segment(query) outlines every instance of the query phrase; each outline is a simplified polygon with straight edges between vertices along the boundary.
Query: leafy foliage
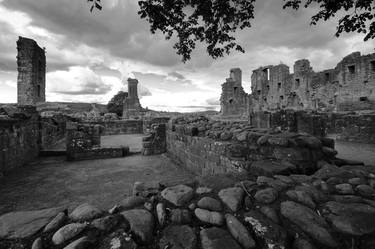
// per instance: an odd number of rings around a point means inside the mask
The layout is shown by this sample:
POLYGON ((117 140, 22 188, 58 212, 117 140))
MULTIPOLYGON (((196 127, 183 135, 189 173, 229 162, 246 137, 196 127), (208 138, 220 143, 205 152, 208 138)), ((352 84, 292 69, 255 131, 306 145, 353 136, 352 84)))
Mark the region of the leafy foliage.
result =
POLYGON ((112 113, 116 113, 118 116, 122 116, 123 112, 123 104, 125 99, 128 95, 128 93, 126 92, 120 91, 108 102, 107 107, 108 112, 112 113))
MULTIPOLYGON (((150 24, 150 30, 153 34, 158 31, 162 32, 167 40, 176 37, 177 41, 173 47, 182 58, 183 63, 191 58, 191 53, 196 47, 196 42, 205 43, 207 52, 214 59, 221 57, 235 50, 241 52, 245 52, 243 48, 236 42, 235 33, 239 30, 251 27, 251 22, 254 18, 254 5, 257 0, 139 0, 140 11, 138 13, 141 18, 147 20, 150 24)), ((375 39, 375 0, 283 0, 284 4, 283 8, 292 8, 296 10, 302 7, 309 8, 313 8, 317 7, 317 13, 311 17, 311 25, 315 25, 320 21, 326 21, 334 17, 339 14, 343 14, 338 23, 336 34, 337 37, 343 33, 356 32, 365 34, 364 41, 375 39)), ((95 8, 101 10, 100 0, 87 0, 92 3, 91 12, 95 8)))
POLYGON ((375 39, 375 1, 373 0, 305 0, 303 5, 302 0, 283 0, 286 2, 283 8, 291 8, 298 10, 302 6, 307 8, 315 4, 319 4, 319 11, 311 19, 311 25, 315 25, 322 20, 326 21, 333 17, 337 14, 344 13, 344 16, 339 19, 337 30, 335 35, 338 37, 344 32, 350 33, 351 32, 356 32, 365 34, 364 40, 375 39))
POLYGON ((91 3, 90 12, 93 12, 94 9, 102 10, 101 0, 86 0, 91 3))

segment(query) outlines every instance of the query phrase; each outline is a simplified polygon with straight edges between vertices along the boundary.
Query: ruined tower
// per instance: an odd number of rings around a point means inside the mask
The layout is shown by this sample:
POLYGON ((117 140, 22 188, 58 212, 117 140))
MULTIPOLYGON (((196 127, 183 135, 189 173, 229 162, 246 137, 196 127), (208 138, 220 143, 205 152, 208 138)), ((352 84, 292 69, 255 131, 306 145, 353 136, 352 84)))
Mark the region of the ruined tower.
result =
POLYGON ((221 108, 221 116, 235 116, 242 117, 248 115, 248 94, 244 90, 242 86, 242 72, 239 68, 235 68, 230 70, 230 78, 227 78, 225 83, 222 84, 222 92, 220 100, 221 108))
POLYGON ((138 80, 136 79, 128 78, 127 83, 128 81, 128 96, 125 98, 124 103, 123 114, 123 118, 126 119, 131 117, 138 116, 142 108, 139 101, 138 92, 137 85, 138 87, 138 80))
POLYGON ((17 54, 18 77, 17 82, 17 101, 19 105, 34 105, 39 102, 45 102, 45 83, 46 63, 45 50, 39 47, 37 43, 33 40, 28 38, 20 37, 17 43, 18 56, 17 54))

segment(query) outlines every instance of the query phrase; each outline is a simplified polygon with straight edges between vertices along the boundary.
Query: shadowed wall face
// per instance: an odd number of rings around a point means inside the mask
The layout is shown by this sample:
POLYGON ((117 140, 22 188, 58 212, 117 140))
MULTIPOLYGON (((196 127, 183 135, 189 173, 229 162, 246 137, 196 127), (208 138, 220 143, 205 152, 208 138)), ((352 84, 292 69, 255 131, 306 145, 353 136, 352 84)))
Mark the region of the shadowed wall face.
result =
POLYGON ((17 44, 18 56, 17 54, 18 77, 17 81, 18 89, 17 98, 18 104, 23 105, 34 105, 40 102, 45 102, 45 85, 46 63, 45 51, 41 48, 38 45, 34 40, 22 37, 19 37, 17 44))

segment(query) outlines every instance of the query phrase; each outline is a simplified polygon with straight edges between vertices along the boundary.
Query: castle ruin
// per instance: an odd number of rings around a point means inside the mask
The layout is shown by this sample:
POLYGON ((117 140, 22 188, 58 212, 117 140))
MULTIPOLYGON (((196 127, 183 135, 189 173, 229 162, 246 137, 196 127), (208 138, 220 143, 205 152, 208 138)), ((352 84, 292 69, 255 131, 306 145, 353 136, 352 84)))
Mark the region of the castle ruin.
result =
POLYGON ((39 47, 37 43, 33 40, 28 38, 20 37, 17 43, 18 56, 17 54, 18 77, 17 82, 17 101, 19 105, 34 105, 40 102, 45 102, 45 86, 46 63, 45 50, 39 47))
POLYGON ((140 112, 142 109, 139 99, 138 94, 138 80, 136 79, 128 78, 127 83, 128 81, 128 93, 124 101, 123 115, 123 119, 128 119, 132 117, 139 116, 140 112))
POLYGON ((245 115, 249 115, 249 112, 274 111, 287 109, 296 110, 308 110, 330 112, 370 110, 375 110, 375 53, 367 55, 362 55, 357 51, 345 57, 334 69, 329 69, 319 72, 315 72, 311 66, 309 61, 305 59, 296 61, 294 65, 294 72, 290 73, 289 67, 285 64, 264 66, 254 70, 251 79, 251 87, 252 93, 247 96, 248 100, 244 102, 245 93, 236 94, 236 88, 235 83, 229 83, 234 80, 232 78, 223 84, 223 90, 221 100, 221 115, 226 116, 232 114, 245 115), (236 111, 232 110, 233 103, 238 106, 233 107, 236 111), (232 84, 234 90, 229 90, 232 84))

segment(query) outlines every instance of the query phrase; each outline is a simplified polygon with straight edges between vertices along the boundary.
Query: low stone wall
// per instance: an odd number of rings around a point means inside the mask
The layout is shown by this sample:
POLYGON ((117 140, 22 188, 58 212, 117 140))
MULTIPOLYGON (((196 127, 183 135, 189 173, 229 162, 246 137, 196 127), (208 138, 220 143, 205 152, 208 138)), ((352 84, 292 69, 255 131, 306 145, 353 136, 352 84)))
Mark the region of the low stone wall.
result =
POLYGON ((321 160, 328 160, 336 155, 333 140, 290 132, 282 132, 269 129, 262 129, 254 128, 247 124, 231 122, 210 121, 203 117, 193 120, 187 120, 183 118, 171 120, 167 131, 167 152, 174 159, 181 163, 189 169, 199 174, 206 175, 210 175, 231 172, 250 172, 254 174, 270 175, 277 174, 306 173, 313 173, 317 168, 317 163, 321 160))
POLYGON ((346 114, 334 113, 329 116, 327 124, 328 126, 328 132, 329 136, 333 137, 338 140, 345 141, 364 143, 375 144, 375 114, 346 114))
POLYGON ((100 137, 103 131, 103 127, 97 124, 96 125, 92 125, 70 122, 66 126, 67 134, 66 138, 67 158, 69 160, 99 159, 105 158, 122 157, 126 156, 129 152, 129 147, 107 148, 101 148, 100 145, 101 142, 100 137))
POLYGON ((152 125, 163 124, 167 124, 170 119, 170 117, 159 117, 149 118, 145 117, 144 119, 143 117, 143 132, 146 133, 151 132, 152 129, 152 125))
POLYGON ((108 121, 86 122, 82 122, 83 124, 98 125, 104 127, 104 131, 103 131, 102 135, 110 135, 131 134, 142 134, 143 132, 143 121, 141 120, 110 120, 112 121, 108 121))
POLYGON ((39 151, 39 117, 35 108, 28 106, 17 106, 8 114, 4 115, 0 115, 0 176, 11 170, 24 165, 29 162, 34 160, 38 157, 39 151))
POLYGON ((282 110, 277 112, 255 112, 250 115, 250 124, 255 127, 262 128, 278 128, 284 131, 297 132, 304 132, 315 136, 319 136, 324 137, 327 131, 326 120, 326 115, 322 114, 303 111, 286 110, 282 110))

